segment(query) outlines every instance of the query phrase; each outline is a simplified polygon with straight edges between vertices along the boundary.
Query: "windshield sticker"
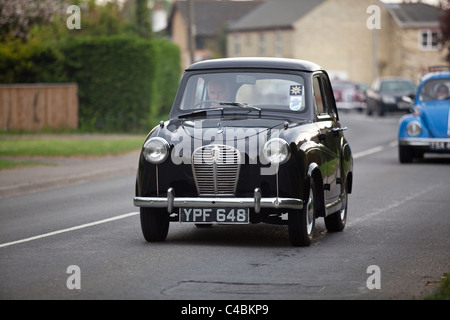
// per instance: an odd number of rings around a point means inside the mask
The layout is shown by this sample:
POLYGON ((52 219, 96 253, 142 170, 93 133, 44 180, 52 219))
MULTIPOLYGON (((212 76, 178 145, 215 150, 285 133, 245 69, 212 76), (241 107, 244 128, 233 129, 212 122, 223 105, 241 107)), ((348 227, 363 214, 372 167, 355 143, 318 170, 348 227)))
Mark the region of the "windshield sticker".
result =
POLYGON ((291 111, 298 111, 302 108, 303 96, 303 86, 301 85, 294 85, 290 86, 290 104, 289 106, 291 111))

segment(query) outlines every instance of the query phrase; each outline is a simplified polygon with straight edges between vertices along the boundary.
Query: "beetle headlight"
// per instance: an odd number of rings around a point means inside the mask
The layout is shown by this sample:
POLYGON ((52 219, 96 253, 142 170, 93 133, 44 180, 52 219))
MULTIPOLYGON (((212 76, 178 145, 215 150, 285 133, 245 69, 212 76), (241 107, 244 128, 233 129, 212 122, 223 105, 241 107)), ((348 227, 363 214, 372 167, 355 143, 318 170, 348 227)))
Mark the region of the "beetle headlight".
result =
POLYGON ((265 159, 269 162, 273 164, 281 164, 285 162, 289 159, 290 155, 290 151, 289 144, 284 140, 280 138, 275 138, 266 142, 263 148, 263 155, 265 159))
POLYGON ((168 142, 164 139, 159 137, 155 137, 148 139, 144 144, 142 152, 146 160, 154 164, 159 164, 166 160, 169 154, 169 146, 168 142))
POLYGON ((420 123, 416 121, 413 121, 407 124, 406 130, 407 134, 414 137, 420 135, 422 132, 422 127, 420 123))

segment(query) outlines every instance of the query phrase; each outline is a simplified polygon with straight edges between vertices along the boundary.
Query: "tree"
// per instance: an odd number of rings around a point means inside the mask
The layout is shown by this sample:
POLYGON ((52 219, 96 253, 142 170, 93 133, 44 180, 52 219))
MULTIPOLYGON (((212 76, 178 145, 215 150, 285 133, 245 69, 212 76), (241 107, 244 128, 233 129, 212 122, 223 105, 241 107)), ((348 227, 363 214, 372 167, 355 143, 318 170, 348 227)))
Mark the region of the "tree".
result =
POLYGON ((443 46, 447 48, 447 55, 446 60, 450 65, 450 0, 445 0, 447 1, 441 1, 442 8, 444 9, 444 13, 443 14, 440 18, 440 26, 442 37, 441 41, 443 46))
POLYGON ((64 14, 64 10, 63 1, 47 0, 2 0, 0 3, 0 40, 4 40, 11 37, 15 38, 26 39, 33 27, 51 22, 55 15, 60 15, 64 14))
POLYGON ((137 31, 138 33, 141 37, 148 38, 151 34, 150 11, 148 5, 148 1, 146 0, 136 0, 136 19, 137 31))

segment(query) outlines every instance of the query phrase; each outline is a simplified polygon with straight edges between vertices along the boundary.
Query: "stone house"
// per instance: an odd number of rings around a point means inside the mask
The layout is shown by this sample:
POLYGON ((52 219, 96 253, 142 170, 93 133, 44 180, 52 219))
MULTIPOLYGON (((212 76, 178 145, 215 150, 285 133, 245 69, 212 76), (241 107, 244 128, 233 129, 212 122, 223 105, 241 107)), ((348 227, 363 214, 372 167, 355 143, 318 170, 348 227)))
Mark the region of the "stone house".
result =
POLYGON ((193 62, 212 58, 217 58, 226 56, 226 29, 228 25, 236 21, 263 3, 263 1, 238 1, 224 0, 220 1, 206 0, 192 0, 192 12, 195 28, 195 50, 194 61, 190 60, 188 28, 189 18, 188 1, 181 1, 179 0, 174 2, 169 18, 168 25, 168 31, 171 36, 173 42, 179 46, 181 54, 181 65, 183 70, 193 62))
POLYGON ((281 57, 310 60, 317 63, 329 71, 331 77, 345 78, 359 82, 371 83, 376 77, 390 75, 405 76, 417 81, 419 74, 429 66, 444 64, 445 53, 441 49, 437 41, 439 34, 439 16, 442 11, 436 7, 421 3, 387 4, 377 0, 269 0, 229 26, 227 38, 227 56, 232 57, 257 56, 281 57))

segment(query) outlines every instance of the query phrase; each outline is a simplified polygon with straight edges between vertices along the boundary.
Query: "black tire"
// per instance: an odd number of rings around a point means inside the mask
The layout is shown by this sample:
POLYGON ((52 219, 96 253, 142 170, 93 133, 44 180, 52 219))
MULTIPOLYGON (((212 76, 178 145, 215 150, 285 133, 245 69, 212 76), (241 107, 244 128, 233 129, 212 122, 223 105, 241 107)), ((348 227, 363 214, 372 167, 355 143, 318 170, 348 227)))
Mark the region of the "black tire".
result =
POLYGON ((169 215, 166 209, 142 208, 141 206, 140 211, 140 218, 143 235, 146 241, 151 242, 160 242, 165 240, 167 236, 169 227, 169 215))
POLYGON ((288 226, 289 238, 293 246, 309 246, 313 239, 313 234, 314 230, 318 198, 317 197, 317 191, 313 179, 311 179, 310 184, 309 192, 305 197, 305 204, 302 210, 292 210, 288 212, 288 226))
POLYGON ((344 198, 342 205, 342 208, 338 211, 324 218, 326 228, 328 232, 341 232, 345 227, 347 219, 348 205, 348 196, 347 187, 345 187, 343 196, 344 198))
POLYGON ((399 159, 400 163, 411 163, 413 160, 413 151, 411 148, 404 146, 400 146, 398 147, 399 155, 399 159))
POLYGON ((210 228, 214 225, 212 224, 196 224, 194 225, 198 228, 204 229, 206 228, 210 228))
POLYGON ((385 108, 383 104, 379 104, 378 110, 378 114, 381 118, 382 117, 385 115, 385 108))

